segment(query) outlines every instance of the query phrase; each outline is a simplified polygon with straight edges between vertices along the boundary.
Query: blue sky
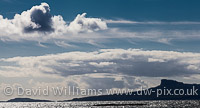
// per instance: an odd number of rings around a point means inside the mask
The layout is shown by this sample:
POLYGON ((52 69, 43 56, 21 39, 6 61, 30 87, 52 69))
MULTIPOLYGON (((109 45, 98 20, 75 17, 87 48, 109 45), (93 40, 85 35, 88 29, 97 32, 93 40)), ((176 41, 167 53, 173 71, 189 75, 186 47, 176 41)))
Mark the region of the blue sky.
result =
POLYGON ((47 2, 51 7, 51 13, 57 15, 55 14, 59 14, 61 15, 67 20, 73 20, 73 19, 78 13, 82 13, 84 12, 88 13, 88 15, 93 17, 114 18, 122 18, 130 20, 145 21, 195 21, 199 21, 200 17, 199 12, 200 6, 199 8, 200 3, 199 0, 191 0, 193 1, 187 0, 141 0, 128 0, 124 1, 120 0, 100 0, 102 1, 96 0, 89 0, 85 1, 73 0, 62 0, 58 1, 52 0, 39 0, 35 1, 31 0, 32 1, 22 0, 1 0, 0 3, 0 9, 2 14, 7 17, 12 18, 13 17, 15 13, 19 13, 23 11, 28 9, 34 5, 40 4, 42 2, 47 2))
MULTIPOLYGON (((200 1, 196 0, 191 1, 187 0, 167 0, 169 1, 161 0, 128 0, 124 1, 120 0, 106 0, 96 1, 92 0, 84 1, 73 0, 59 1, 43 1, 11 0, 1 0, 0 7, 0 14, 7 18, 12 19, 16 13, 20 14, 22 12, 31 8, 32 6, 40 4, 42 2, 46 2, 50 5, 51 11, 51 15, 61 15, 64 19, 68 23, 74 19, 77 15, 86 12, 88 17, 93 17, 105 19, 118 20, 125 20, 143 22, 199 22, 200 16, 198 13, 200 1)), ((73 49, 67 48, 58 48, 54 44, 50 43, 43 43, 48 44, 48 48, 44 48, 37 46, 37 42, 29 42, 33 45, 26 45, 26 47, 23 47, 26 43, 17 43, 13 42, 7 43, 0 42, 1 46, 4 46, 8 47, 10 45, 9 49, 2 47, 2 50, 7 54, 0 54, 0 57, 27 56, 25 55, 40 55, 54 53, 58 53, 68 51, 80 50, 84 51, 91 50, 95 50, 101 48, 136 48, 164 50, 173 50, 186 51, 199 52, 199 39, 192 37, 188 34, 186 39, 177 39, 171 40, 172 45, 168 45, 152 40, 126 39, 109 39, 113 42, 103 42, 104 47, 100 47, 92 46, 87 44, 79 46, 80 48, 73 49), (135 41, 136 44, 127 43, 127 40, 135 41), (85 45, 87 47, 81 47, 85 45), (121 43, 120 45, 117 43, 121 43)), ((172 24, 107 24, 111 28, 119 28, 123 30, 127 30, 136 32, 157 31, 165 33, 169 35, 174 35, 167 32, 176 31, 194 33, 198 31, 200 27, 200 24, 194 24, 178 24, 180 25, 172 24)), ((161 35, 165 38, 164 34, 161 35)), ((79 43, 73 43, 76 44, 81 44, 79 43)))
MULTIPOLYGON (((164 78, 177 80, 190 83, 197 83, 200 81, 199 77, 200 69, 200 19, 199 8, 200 2, 197 0, 122 0, 62 0, 57 1, 53 0, 0 0, 0 80, 0 91, 4 86, 9 85, 14 87, 19 86, 27 87, 54 86, 74 85, 84 88, 96 88, 96 84, 104 89, 123 88, 130 88, 137 89, 138 85, 148 88, 159 84, 160 79, 164 78), (113 86, 109 86, 111 83, 113 86)), ((58 100, 67 98, 65 97, 56 97, 50 96, 49 99, 58 100)), ((0 100, 5 100, 12 97, 0 96, 0 100)), ((38 98, 44 99, 45 97, 38 96, 38 98)))

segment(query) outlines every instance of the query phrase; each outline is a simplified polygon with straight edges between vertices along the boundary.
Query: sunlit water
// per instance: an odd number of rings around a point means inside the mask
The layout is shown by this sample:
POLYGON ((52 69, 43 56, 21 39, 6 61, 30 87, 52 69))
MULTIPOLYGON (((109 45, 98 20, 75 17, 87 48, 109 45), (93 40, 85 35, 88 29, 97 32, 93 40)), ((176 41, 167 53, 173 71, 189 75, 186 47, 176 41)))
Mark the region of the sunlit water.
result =
POLYGON ((41 102, 33 103, 35 102, 19 103, 0 103, 0 108, 100 108, 98 107, 103 108, 103 107, 110 108, 161 108, 159 107, 164 108, 162 107, 169 108, 173 107, 180 108, 200 108, 200 101, 90 101, 86 102, 50 102, 44 103, 46 102, 41 102))

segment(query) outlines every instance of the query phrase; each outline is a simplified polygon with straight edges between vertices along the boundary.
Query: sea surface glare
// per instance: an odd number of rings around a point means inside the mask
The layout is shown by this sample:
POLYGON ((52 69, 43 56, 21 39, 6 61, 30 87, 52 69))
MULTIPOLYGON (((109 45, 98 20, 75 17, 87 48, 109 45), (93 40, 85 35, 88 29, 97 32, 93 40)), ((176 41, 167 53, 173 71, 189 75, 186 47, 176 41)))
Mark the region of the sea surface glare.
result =
POLYGON ((103 107, 110 108, 164 108, 173 108, 171 107, 180 108, 200 108, 200 101, 194 101, 187 100, 183 101, 94 101, 76 102, 36 102, 38 103, 32 102, 22 102, 10 103, 6 102, 4 103, 0 103, 0 108, 105 108, 103 107))

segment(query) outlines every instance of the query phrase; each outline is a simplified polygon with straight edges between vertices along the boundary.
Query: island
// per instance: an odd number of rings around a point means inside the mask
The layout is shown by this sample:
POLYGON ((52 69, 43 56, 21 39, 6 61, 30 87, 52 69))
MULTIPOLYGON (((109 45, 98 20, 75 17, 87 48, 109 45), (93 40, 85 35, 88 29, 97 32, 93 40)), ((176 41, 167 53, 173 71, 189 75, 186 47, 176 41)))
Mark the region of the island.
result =
MULTIPOLYGON (((80 98, 76 98, 71 100, 70 101, 131 101, 148 100, 200 100, 200 84, 185 84, 182 82, 180 82, 173 80, 162 79, 161 82, 161 84, 155 87, 147 89, 148 90, 139 91, 140 94, 142 94, 142 95, 138 95, 138 92, 134 92, 130 94, 132 95, 122 94, 107 95, 97 96, 93 96, 80 98), (151 91, 150 90, 152 91, 151 95, 146 95, 147 91, 151 91), (157 90, 160 90, 158 91, 159 95, 158 97, 157 90), (183 90, 186 93, 182 94, 183 90), (175 94, 173 93, 175 90, 175 94), (168 93, 169 92, 171 93, 168 93)), ((67 100, 65 101, 69 101, 70 100, 67 100)))
MULTIPOLYGON (((116 94, 110 95, 92 96, 79 98, 75 98, 71 100, 63 100, 58 102, 80 101, 133 101, 152 100, 200 100, 200 84, 186 84, 182 82, 179 82, 174 80, 162 79, 160 85, 159 85, 155 87, 140 91, 134 92, 129 93, 129 95, 125 94, 116 94), (147 91, 151 91, 152 92, 150 95, 146 95, 147 91), (184 94, 181 93, 184 91, 184 94), (137 93, 139 92, 140 94, 137 93), (177 92, 174 92, 175 91, 177 92)), ((42 100, 26 98, 14 98, 16 99, 11 99, 5 102, 53 102, 55 101, 46 100, 42 100)))

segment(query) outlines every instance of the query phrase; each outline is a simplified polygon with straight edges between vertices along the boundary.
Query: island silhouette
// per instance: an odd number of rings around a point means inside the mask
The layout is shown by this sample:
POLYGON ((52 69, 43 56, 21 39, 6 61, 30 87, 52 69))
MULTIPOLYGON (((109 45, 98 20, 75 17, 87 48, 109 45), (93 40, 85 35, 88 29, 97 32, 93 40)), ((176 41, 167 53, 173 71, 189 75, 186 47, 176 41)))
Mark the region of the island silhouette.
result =
MULTIPOLYGON (((182 82, 179 82, 174 80, 162 79, 160 85, 159 85, 155 87, 144 90, 139 91, 130 93, 130 95, 124 94, 103 95, 99 96, 92 96, 79 98, 75 98, 71 100, 66 100, 60 101, 58 102, 76 101, 131 101, 154 100, 200 100, 200 84, 186 84, 182 82), (156 92, 152 92, 151 95, 147 95, 145 94, 146 90, 149 90, 154 91, 156 92), (140 92, 140 93, 138 96, 138 92, 140 92), (159 93, 159 97, 158 95, 157 93, 159 93), (159 92, 157 91, 158 89, 159 91, 159 92), (184 90, 184 95, 183 93, 184 90), (171 94, 168 93, 170 92, 171 94), (162 90, 162 94, 161 92, 162 90), (174 92, 175 91, 177 92, 174 92)), ((54 101, 46 100, 42 100, 26 98, 14 98, 16 99, 11 99, 5 102, 52 102, 54 101)))

